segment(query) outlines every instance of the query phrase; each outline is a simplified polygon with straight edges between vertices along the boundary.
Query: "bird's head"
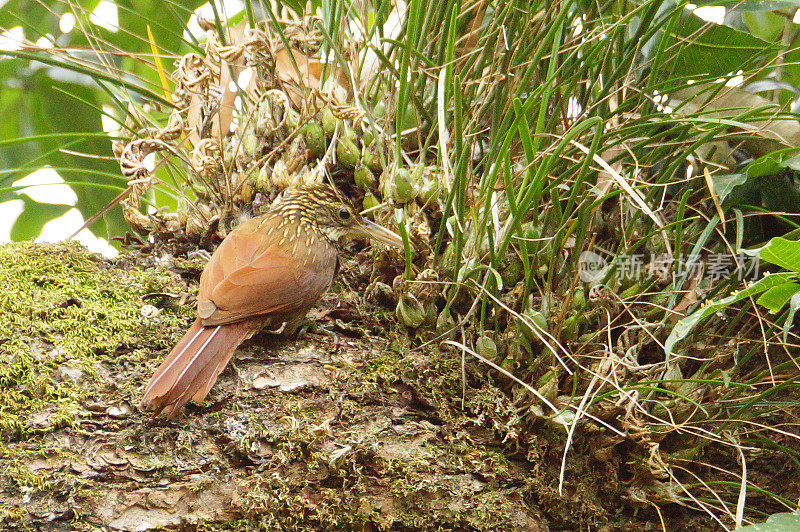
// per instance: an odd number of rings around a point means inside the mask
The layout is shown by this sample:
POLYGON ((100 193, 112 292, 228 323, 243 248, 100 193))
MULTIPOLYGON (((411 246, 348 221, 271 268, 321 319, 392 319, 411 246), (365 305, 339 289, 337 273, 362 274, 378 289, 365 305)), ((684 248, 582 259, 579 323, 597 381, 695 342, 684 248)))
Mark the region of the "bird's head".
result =
POLYGON ((282 199, 276 207, 285 215, 295 218, 301 223, 305 223, 321 232, 332 242, 339 242, 355 239, 372 239, 387 245, 403 248, 403 242, 400 236, 360 215, 350 202, 328 184, 316 184, 297 187, 286 190, 282 199))

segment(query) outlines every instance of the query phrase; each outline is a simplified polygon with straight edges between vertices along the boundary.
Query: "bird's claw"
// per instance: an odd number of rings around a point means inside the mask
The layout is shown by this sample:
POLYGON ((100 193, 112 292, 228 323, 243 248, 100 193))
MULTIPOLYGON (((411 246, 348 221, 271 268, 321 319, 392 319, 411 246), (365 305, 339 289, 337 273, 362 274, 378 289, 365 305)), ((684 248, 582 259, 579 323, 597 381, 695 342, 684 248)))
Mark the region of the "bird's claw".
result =
POLYGON ((298 339, 308 334, 319 334, 329 336, 336 337, 336 333, 330 329, 321 325, 313 319, 304 319, 295 324, 286 324, 281 332, 281 334, 294 339, 298 339))

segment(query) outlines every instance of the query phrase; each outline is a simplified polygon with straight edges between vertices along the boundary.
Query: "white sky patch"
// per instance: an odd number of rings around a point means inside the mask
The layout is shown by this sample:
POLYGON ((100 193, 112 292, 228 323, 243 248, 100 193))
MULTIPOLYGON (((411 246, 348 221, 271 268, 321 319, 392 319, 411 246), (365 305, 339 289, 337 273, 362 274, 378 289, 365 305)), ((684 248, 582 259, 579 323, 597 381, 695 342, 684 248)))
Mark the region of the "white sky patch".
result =
POLYGON ((583 108, 575 97, 570 97, 568 101, 567 116, 569 118, 575 118, 579 116, 583 112, 583 108))
POLYGON ((573 36, 577 36, 581 34, 583 31, 583 16, 579 16, 574 19, 571 23, 573 27, 573 36))
POLYGON ((243 88, 247 88, 252 80, 256 70, 252 67, 248 67, 243 70, 239 75, 237 80, 238 86, 243 88))
MULTIPOLYGON (((44 203, 54 203, 72 205, 76 203, 77 197, 56 172, 51 169, 43 169, 14 183, 31 185, 46 178, 50 184, 29 187, 24 193, 36 201, 44 203), (57 178, 57 183, 52 179, 53 175, 57 178)), ((84 224, 85 220, 77 209, 72 208, 62 216, 46 223, 36 242, 58 242, 66 239, 84 224)), ((9 242, 11 238, 11 230, 25 206, 23 200, 11 200, 0 204, 0 243, 9 242)), ((75 238, 91 251, 99 253, 111 258, 116 257, 119 253, 106 240, 95 236, 88 229, 84 229, 75 238)))
MULTIPOLYGON (((719 24, 723 24, 727 8, 723 6, 701 6, 693 9, 693 12, 699 17, 707 21, 719 24)), ((686 6, 689 7, 691 3, 686 6)))
POLYGON ((21 26, 17 26, 0 34, 0 50, 5 51, 15 51, 22 48, 22 44, 25 38, 24 31, 21 26))
MULTIPOLYGON (((215 19, 214 11, 210 3, 206 3, 195 10, 186 27, 187 32, 199 40, 204 40, 205 36, 205 32, 199 27, 198 18, 214 21, 215 19)), ((237 14, 244 9, 244 3, 240 0, 223 0, 217 3, 217 9, 220 17, 223 21, 237 14)))
POLYGON ((155 168, 156 153, 151 153, 143 157, 142 164, 148 172, 152 172, 155 168))
MULTIPOLYGON (((43 226, 42 232, 35 242, 58 242, 64 240, 84 224, 85 220, 79 211, 73 208, 68 211, 62 216, 52 220, 43 226)), ((90 251, 103 254, 104 256, 112 258, 118 256, 118 251, 111 246, 105 239, 99 238, 92 234, 88 229, 84 229, 74 238, 89 249, 90 251)))
POLYGON ((725 85, 729 87, 734 87, 742 85, 744 81, 743 71, 739 70, 736 75, 732 77, 725 82, 725 85))
POLYGON ((796 24, 800 24, 800 9, 798 9, 795 13, 793 18, 792 21, 792 22, 796 24))
POLYGON ((103 114, 101 114, 101 122, 103 130, 106 133, 111 137, 118 137, 121 133, 122 127, 118 121, 113 118, 113 107, 104 104, 103 109, 103 114))
POLYGON ((67 12, 60 17, 59 24, 59 28, 64 34, 68 34, 74 29, 76 21, 75 17, 72 12, 67 12))
POLYGON ((669 101, 669 95, 659 93, 656 89, 653 94, 653 101, 657 109, 667 114, 671 113, 673 110, 673 108, 667 104, 669 101))
POLYGON ((48 35, 46 36, 40 37, 35 43, 37 47, 45 49, 54 47, 54 44, 52 38, 48 35))
POLYGON ((90 16, 90 22, 96 25, 112 32, 116 32, 119 30, 118 9, 117 5, 107 0, 101 0, 92 12, 90 16))
POLYGON ((10 242, 10 232, 17 218, 24 208, 24 202, 21 200, 13 200, 0 203, 0 243, 6 242, 10 242))
POLYGON ((37 170, 25 177, 14 182, 13 186, 23 186, 27 187, 16 192, 20 194, 25 194, 38 203, 44 203, 70 205, 75 205, 77 202, 77 196, 69 186, 65 184, 63 179, 56 171, 51 168, 44 168, 37 170))
POLYGON ((353 42, 362 43, 365 39, 365 32, 362 24, 360 20, 351 19, 348 25, 348 32, 353 42))
MULTIPOLYGON (((373 48, 384 51, 389 50, 390 44, 380 39, 379 35, 376 31, 371 40, 371 46, 366 46, 361 52, 363 59, 363 67, 361 71, 361 75, 368 78, 382 66, 378 57, 373 48)), ((392 9, 389 14, 383 27, 384 36, 386 41, 396 39, 402 30, 403 24, 406 18, 407 8, 407 3, 403 0, 396 0, 392 9)), ((399 86, 399 80, 395 81, 399 86)))

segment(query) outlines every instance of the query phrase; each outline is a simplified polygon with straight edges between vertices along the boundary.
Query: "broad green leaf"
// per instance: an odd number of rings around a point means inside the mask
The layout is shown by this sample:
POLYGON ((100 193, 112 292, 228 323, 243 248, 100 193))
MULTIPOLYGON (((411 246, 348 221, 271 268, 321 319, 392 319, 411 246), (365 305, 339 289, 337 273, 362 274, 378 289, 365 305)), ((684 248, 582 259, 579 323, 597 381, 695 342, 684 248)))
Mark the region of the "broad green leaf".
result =
POLYGON ((751 525, 738 529, 741 532, 788 532, 800 530, 800 512, 791 513, 785 512, 771 515, 765 522, 751 525))
POLYGON ((721 202, 724 202, 728 195, 733 191, 735 187, 746 182, 747 178, 745 174, 738 173, 739 174, 713 175, 711 179, 721 202))
POLYGON ((766 308, 773 313, 779 312, 786 304, 800 289, 800 284, 793 282, 789 282, 773 287, 766 291, 755 301, 760 305, 766 308))
MULTIPOLYGON (((42 134, 32 142, 21 145, 0 146, 0 160, 12 163, 8 168, 14 170, 0 178, 0 186, 6 186, 37 168, 47 165, 60 169, 59 173, 65 181, 74 181, 101 186, 73 187, 78 199, 76 207, 87 217, 100 210, 116 195, 115 191, 102 188, 103 184, 119 186, 124 181, 119 174, 119 167, 112 157, 110 139, 95 134, 102 131, 101 119, 96 109, 104 95, 96 89, 81 84, 58 81, 50 77, 46 69, 38 69, 27 82, 26 89, 14 95, 14 125, 16 129, 8 138, 29 136, 32 131, 42 134), (88 133, 85 137, 76 136, 71 141, 55 134, 83 133, 88 133), (17 152, 22 146, 26 157, 23 162, 17 152), (64 149, 90 155, 86 157, 62 151, 64 149)), ((127 226, 118 210, 115 214, 98 223, 94 230, 100 229, 99 236, 121 235, 127 226)), ((26 209, 34 207, 30 204, 26 204, 26 209)))
POLYGON ((669 66, 660 64, 657 70, 658 75, 691 79, 728 76, 732 72, 767 63, 775 58, 782 48, 776 43, 766 41, 748 33, 723 25, 706 22, 687 9, 680 18, 673 33, 667 36, 669 41, 666 48, 671 50, 673 55, 669 60, 669 66))
POLYGON ((779 173, 787 168, 793 170, 800 171, 800 155, 797 154, 797 148, 788 148, 774 151, 751 162, 746 166, 744 172, 748 178, 752 178, 779 173))
POLYGON ((25 202, 25 207, 13 225, 11 231, 11 239, 15 241, 32 240, 39 236, 44 225, 52 220, 61 216, 71 209, 72 206, 43 203, 39 203, 23 195, 18 198, 25 202))
POLYGON ((777 237, 770 240, 770 242, 760 250, 759 254, 762 259, 768 262, 794 272, 800 272, 800 241, 794 241, 785 239, 780 237, 777 237))
POLYGON ((786 272, 766 276, 750 286, 740 291, 718 301, 705 303, 702 307, 676 324, 665 343, 665 350, 667 357, 673 354, 675 345, 689 334, 701 321, 717 312, 722 310, 735 303, 747 298, 766 291, 772 288, 786 283, 797 278, 797 274, 786 272))
POLYGON ((748 29, 752 34, 767 41, 776 41, 780 40, 780 36, 784 29, 787 17, 779 15, 768 10, 761 10, 759 11, 750 11, 742 13, 742 18, 748 29))
POLYGON ((100 0, 74 0, 70 2, 48 2, 33 0, 11 0, 0 6, 0 30, 5 30, 21 25, 25 31, 26 38, 34 42, 41 36, 46 34, 57 35, 61 33, 59 29, 59 21, 61 16, 66 13, 72 13, 74 8, 76 11, 93 10, 100 0))
POLYGON ((800 7, 800 0, 750 0, 743 2, 740 0, 699 0, 692 2, 698 6, 704 6, 708 5, 719 6, 725 6, 729 11, 772 11, 782 9, 789 7, 800 7))

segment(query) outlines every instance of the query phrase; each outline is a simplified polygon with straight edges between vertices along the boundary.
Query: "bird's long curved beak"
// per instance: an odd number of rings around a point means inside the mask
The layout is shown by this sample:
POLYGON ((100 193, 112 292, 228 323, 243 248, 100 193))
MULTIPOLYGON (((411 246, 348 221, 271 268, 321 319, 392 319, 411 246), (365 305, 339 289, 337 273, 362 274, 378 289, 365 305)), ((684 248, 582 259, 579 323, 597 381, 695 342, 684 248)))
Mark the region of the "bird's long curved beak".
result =
POLYGON ((402 249, 404 246, 402 238, 395 233, 373 222, 366 218, 362 218, 359 223, 354 226, 352 233, 354 237, 360 237, 375 240, 384 244, 402 249))

